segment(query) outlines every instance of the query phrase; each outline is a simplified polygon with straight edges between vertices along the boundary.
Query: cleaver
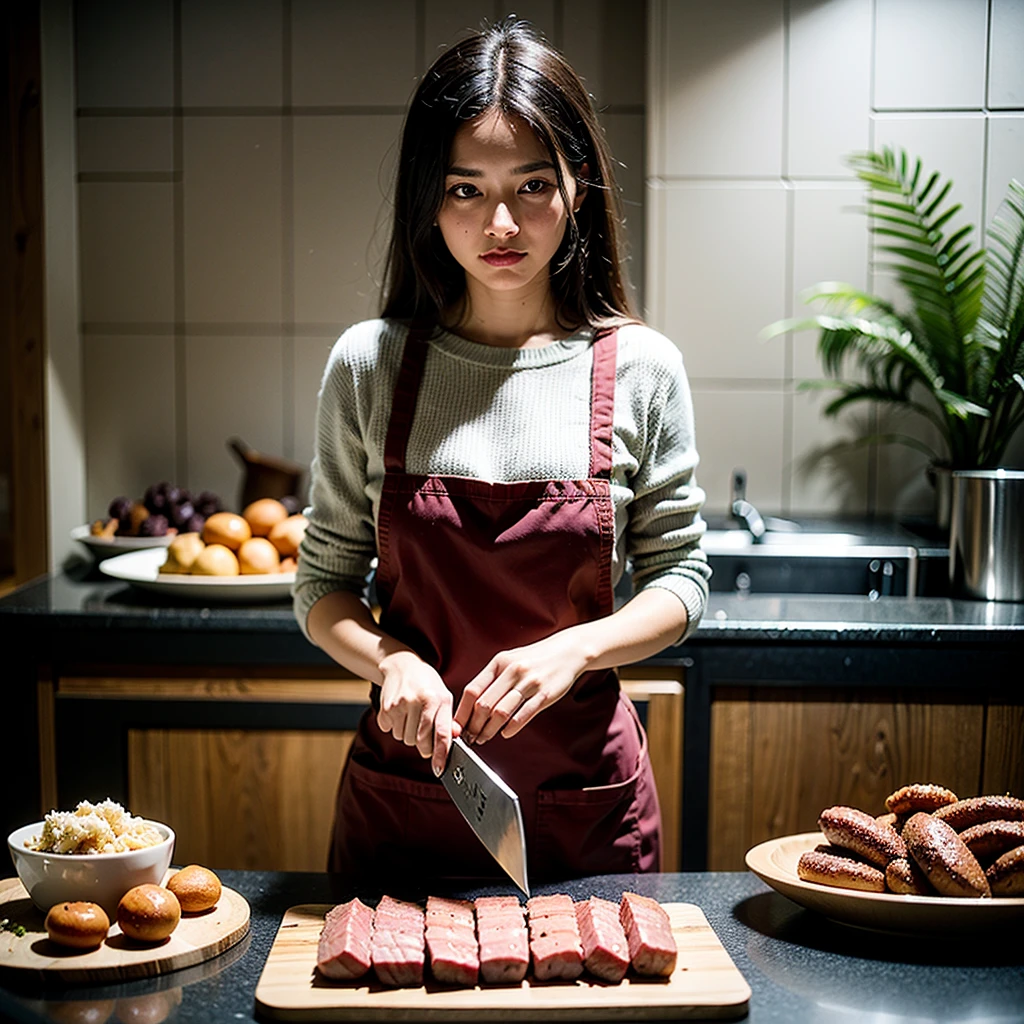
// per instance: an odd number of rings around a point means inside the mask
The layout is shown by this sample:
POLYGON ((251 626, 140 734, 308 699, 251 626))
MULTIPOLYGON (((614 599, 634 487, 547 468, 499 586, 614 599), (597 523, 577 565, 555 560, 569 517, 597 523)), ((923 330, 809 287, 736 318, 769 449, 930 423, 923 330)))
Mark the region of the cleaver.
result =
POLYGON ((528 885, 525 834, 518 795, 460 738, 455 738, 452 742, 447 765, 440 779, 453 801, 480 840, 505 871, 529 898, 530 893, 528 885))

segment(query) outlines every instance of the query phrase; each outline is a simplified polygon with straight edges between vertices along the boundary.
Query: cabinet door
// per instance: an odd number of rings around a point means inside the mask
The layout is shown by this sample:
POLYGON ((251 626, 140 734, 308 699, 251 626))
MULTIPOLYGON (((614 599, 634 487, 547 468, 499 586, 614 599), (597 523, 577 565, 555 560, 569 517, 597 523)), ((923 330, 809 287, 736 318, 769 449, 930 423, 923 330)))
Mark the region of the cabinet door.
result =
POLYGON ((326 871, 336 792, 342 766, 354 732, 274 730, 131 729, 128 734, 128 806, 137 813, 172 824, 176 833, 175 861, 253 870, 326 871))
POLYGON ((71 807, 79 800, 114 796, 133 813, 169 823, 176 833, 175 863, 199 862, 216 868, 317 871, 326 869, 337 784, 359 717, 369 705, 369 683, 363 680, 328 678, 208 678, 198 669, 195 678, 61 678, 56 687, 54 709, 58 802, 71 807), (60 756, 68 736, 80 725, 95 733, 100 728, 109 741, 88 768, 60 756))
POLYGON ((981 776, 986 708, 980 703, 914 701, 919 694, 875 694, 852 692, 736 688, 719 690, 712 708, 708 868, 712 870, 743 870, 745 852, 755 844, 777 836, 816 830, 819 811, 835 804, 851 805, 875 814, 884 812, 884 798, 899 786, 913 782, 935 782, 963 795, 976 795, 981 776))

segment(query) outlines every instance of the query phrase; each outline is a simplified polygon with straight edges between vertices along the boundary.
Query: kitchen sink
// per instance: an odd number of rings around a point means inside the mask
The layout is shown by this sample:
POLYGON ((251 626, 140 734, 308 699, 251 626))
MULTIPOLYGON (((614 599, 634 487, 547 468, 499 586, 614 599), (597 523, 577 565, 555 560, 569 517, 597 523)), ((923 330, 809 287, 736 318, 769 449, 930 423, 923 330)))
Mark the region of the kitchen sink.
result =
POLYGON ((711 590, 717 592, 863 595, 873 599, 886 596, 904 596, 917 594, 918 553, 913 544, 887 541, 880 543, 876 537, 851 532, 783 531, 765 533, 757 542, 748 531, 740 529, 711 529, 706 532, 702 544, 713 570, 711 590))

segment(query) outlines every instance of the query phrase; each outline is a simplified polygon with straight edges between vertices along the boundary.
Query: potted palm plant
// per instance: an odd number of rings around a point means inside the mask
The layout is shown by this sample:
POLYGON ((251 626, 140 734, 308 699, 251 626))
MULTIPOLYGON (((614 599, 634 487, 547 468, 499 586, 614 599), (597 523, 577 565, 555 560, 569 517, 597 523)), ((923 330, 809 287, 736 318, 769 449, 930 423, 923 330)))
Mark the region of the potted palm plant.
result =
POLYGON ((988 251, 971 244, 972 225, 952 225, 962 205, 948 201, 953 182, 922 173, 921 161, 886 147, 879 152, 856 153, 846 162, 868 187, 867 210, 878 256, 875 266, 892 272, 909 300, 909 310, 901 311, 891 302, 844 283, 824 282, 811 287, 801 298, 822 310, 814 316, 779 321, 764 329, 766 337, 806 329, 818 329, 818 353, 828 380, 803 382, 802 388, 825 388, 837 391, 823 412, 831 417, 855 403, 878 403, 906 408, 932 422, 944 448, 936 452, 914 437, 890 434, 860 438, 860 442, 899 441, 927 451, 934 465, 960 475, 970 472, 990 473, 999 469, 1011 439, 1024 422, 1024 185, 1013 179, 988 231, 988 251))

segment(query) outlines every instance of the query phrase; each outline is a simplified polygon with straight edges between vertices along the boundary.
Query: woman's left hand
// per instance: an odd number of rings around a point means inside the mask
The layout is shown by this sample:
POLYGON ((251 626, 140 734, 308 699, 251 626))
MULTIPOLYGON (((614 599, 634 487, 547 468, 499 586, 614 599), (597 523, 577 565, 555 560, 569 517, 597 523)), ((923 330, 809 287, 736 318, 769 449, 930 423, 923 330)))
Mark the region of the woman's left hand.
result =
POLYGON ((579 644, 572 642, 570 629, 529 645, 497 653, 487 665, 465 688, 454 717, 461 726, 464 741, 482 744, 499 733, 507 738, 515 735, 541 711, 563 697, 587 665, 579 644))

